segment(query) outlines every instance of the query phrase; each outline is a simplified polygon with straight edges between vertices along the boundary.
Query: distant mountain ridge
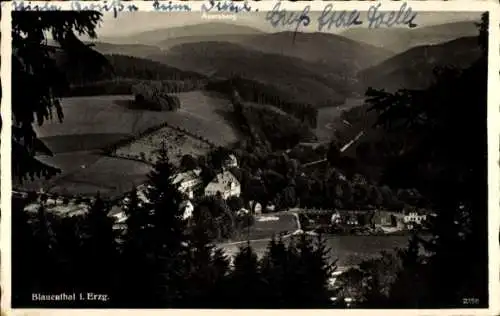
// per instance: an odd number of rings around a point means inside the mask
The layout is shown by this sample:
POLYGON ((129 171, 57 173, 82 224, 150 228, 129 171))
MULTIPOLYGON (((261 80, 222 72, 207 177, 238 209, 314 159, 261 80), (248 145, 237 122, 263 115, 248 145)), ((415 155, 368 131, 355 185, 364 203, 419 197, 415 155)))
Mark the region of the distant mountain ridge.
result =
POLYGON ((359 73, 359 77, 364 87, 382 88, 388 91, 392 91, 403 88, 412 89, 420 89, 428 87, 434 78, 433 71, 436 67, 450 66, 460 68, 465 68, 469 66, 480 57, 481 52, 477 36, 456 39, 442 44, 421 46, 412 48, 387 60, 376 66, 364 70, 359 73))
POLYGON ((125 36, 105 37, 106 36, 101 37, 101 41, 116 44, 135 44, 154 45, 156 46, 163 41, 173 38, 186 37, 192 37, 213 36, 233 34, 242 35, 261 34, 263 31, 251 27, 234 24, 215 22, 209 22, 211 23, 196 24, 177 27, 164 28, 147 31, 143 31, 138 33, 125 36))
POLYGON ((425 45, 432 45, 450 41, 451 40, 463 37, 476 36, 479 31, 474 21, 464 21, 460 22, 455 22, 412 29, 406 28, 383 28, 366 30, 362 28, 351 28, 339 34, 350 39, 380 47, 398 53, 405 51, 413 47, 425 45))
MULTIPOLYGON (((163 50, 167 50, 175 46, 183 44, 206 42, 226 42, 239 44, 262 52, 297 57, 309 61, 319 62, 330 65, 344 63, 355 72, 363 68, 374 65, 395 54, 391 51, 383 48, 349 39, 343 36, 327 33, 306 33, 289 31, 273 33, 266 33, 254 28, 238 25, 219 22, 215 23, 205 23, 143 32, 125 37, 103 38, 98 40, 111 44, 138 44, 150 46, 156 46, 163 50)), ((134 52, 135 57, 147 57, 138 55, 134 52)))
POLYGON ((148 58, 183 70, 198 72, 208 76, 214 76, 222 78, 229 78, 237 75, 247 79, 275 86, 296 96, 298 102, 316 104, 329 101, 333 103, 344 101, 347 90, 342 79, 336 80, 328 76, 327 69, 322 65, 310 63, 301 59, 292 57, 265 53, 250 49, 242 45, 224 42, 201 42, 199 43, 189 43, 178 45, 172 48, 165 54, 148 56, 148 58))

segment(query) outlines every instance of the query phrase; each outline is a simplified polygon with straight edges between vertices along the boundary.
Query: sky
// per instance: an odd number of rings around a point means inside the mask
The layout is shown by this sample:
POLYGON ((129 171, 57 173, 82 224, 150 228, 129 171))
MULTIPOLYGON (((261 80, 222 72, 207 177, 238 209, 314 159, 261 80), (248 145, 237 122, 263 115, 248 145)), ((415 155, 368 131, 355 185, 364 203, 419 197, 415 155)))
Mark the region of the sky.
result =
MULTIPOLYGON (((135 12, 131 13, 119 13, 118 17, 114 18, 112 14, 105 14, 97 35, 105 37, 125 36, 146 31, 193 24, 207 23, 215 20, 210 20, 202 19, 200 12, 183 12, 169 13, 143 12, 135 12)), ((419 12, 414 21, 419 27, 462 21, 479 21, 481 13, 477 12, 419 12)), ((236 20, 218 20, 217 22, 231 23, 253 27, 265 32, 275 32, 287 30, 293 30, 292 26, 288 28, 274 28, 270 23, 265 20, 265 13, 239 13, 236 20)), ((307 29, 301 29, 299 30, 305 32, 312 31, 317 31, 316 21, 321 12, 310 12, 311 23, 307 29)), ((329 32, 334 33, 338 33, 346 29, 332 28, 329 32)), ((365 20, 366 12, 361 12, 361 19, 365 20)))

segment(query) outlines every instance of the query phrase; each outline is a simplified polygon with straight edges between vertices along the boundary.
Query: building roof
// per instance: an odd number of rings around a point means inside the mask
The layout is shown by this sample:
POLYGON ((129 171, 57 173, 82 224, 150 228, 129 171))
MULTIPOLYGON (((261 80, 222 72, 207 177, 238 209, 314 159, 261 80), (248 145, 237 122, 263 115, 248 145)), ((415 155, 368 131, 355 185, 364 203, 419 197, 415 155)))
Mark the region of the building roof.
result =
POLYGON ((188 171, 176 174, 173 178, 172 182, 173 184, 177 184, 183 182, 185 182, 193 180, 201 180, 199 176, 201 174, 197 171, 199 170, 191 170, 189 171, 188 171))
POLYGON ((205 189, 205 190, 212 191, 218 191, 223 192, 231 189, 230 185, 233 183, 238 186, 240 185, 240 184, 237 178, 229 171, 225 171, 221 173, 220 173, 209 183, 205 189))
POLYGON ((183 200, 185 201, 181 202, 180 206, 178 206, 182 209, 189 207, 191 208, 193 207, 193 203, 192 205, 191 201, 187 200, 183 200))

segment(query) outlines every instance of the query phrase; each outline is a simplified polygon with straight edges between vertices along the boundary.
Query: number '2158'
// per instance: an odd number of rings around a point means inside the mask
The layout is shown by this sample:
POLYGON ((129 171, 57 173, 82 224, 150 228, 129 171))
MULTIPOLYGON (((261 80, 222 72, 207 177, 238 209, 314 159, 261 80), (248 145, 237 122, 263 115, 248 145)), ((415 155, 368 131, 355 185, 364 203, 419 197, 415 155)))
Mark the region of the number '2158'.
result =
POLYGON ((478 298, 469 297, 467 298, 463 298, 462 300, 462 304, 467 305, 478 305, 480 303, 478 298))

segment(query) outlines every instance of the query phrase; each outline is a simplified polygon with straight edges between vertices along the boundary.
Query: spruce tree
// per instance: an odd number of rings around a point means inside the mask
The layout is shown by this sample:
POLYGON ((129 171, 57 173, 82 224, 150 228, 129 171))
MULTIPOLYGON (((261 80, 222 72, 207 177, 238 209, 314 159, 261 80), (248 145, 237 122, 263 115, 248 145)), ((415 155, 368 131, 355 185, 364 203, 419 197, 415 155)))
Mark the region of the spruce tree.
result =
POLYGON ((174 168, 169 159, 165 144, 158 150, 158 157, 152 171, 148 176, 145 207, 147 212, 151 214, 148 231, 147 242, 151 242, 146 247, 155 258, 153 270, 158 273, 154 287, 157 299, 168 307, 173 307, 184 299, 185 291, 185 279, 188 268, 188 241, 186 233, 186 226, 187 222, 183 217, 183 212, 180 207, 183 197, 171 180, 174 173, 174 168))
POLYGON ((118 252, 117 237, 113 228, 114 220, 108 215, 110 209, 109 204, 102 199, 98 194, 95 200, 90 207, 87 215, 84 220, 83 239, 83 249, 85 268, 81 272, 87 279, 85 289, 90 292, 101 293, 105 293, 112 297, 116 288, 115 282, 117 282, 116 270, 118 262, 118 252))
MULTIPOLYGON (((44 240, 37 240, 34 233, 35 230, 34 225, 38 225, 28 213, 24 210, 25 204, 23 200, 13 197, 12 200, 12 226, 16 228, 12 230, 11 248, 12 262, 12 303, 13 307, 26 306, 31 302, 31 293, 43 290, 43 278, 48 273, 43 269, 50 267, 51 261, 47 258, 49 246, 44 240)), ((40 225, 45 225, 45 223, 40 223, 40 225)))
POLYGON ((226 284, 226 276, 229 267, 229 263, 222 251, 214 246, 206 230, 205 226, 206 222, 205 218, 200 217, 190 229, 190 255, 189 259, 190 269, 188 279, 185 281, 189 283, 188 294, 185 303, 186 307, 195 308, 209 308, 224 307, 224 303, 226 299, 224 293, 224 288, 226 284))
POLYGON ((123 238, 122 255, 124 266, 122 274, 126 274, 121 279, 123 286, 120 296, 120 304, 126 307, 157 308, 169 308, 181 306, 185 300, 187 288, 186 280, 189 272, 189 247, 186 229, 186 225, 180 205, 183 197, 172 182, 174 168, 169 161, 166 149, 163 145, 158 151, 158 156, 145 184, 145 200, 141 201, 138 197, 136 190, 133 190, 125 209, 128 216, 126 223, 127 228, 123 238))
POLYGON ((266 308, 287 308, 287 300, 290 289, 293 289, 293 276, 290 270, 292 267, 288 250, 283 242, 281 238, 277 240, 273 237, 268 246, 267 252, 261 261, 261 270, 262 276, 265 286, 265 298, 264 303, 266 308))
POLYGON ((305 235, 300 235, 298 242, 292 247, 295 247, 296 258, 294 275, 296 279, 296 288, 300 290, 300 296, 296 298, 299 303, 301 308, 324 308, 331 307, 331 303, 330 299, 332 294, 329 288, 329 280, 335 270, 335 266, 330 263, 329 258, 329 250, 326 245, 326 241, 321 235, 316 238, 315 243, 305 235))
POLYGON ((422 274, 424 267, 422 264, 422 259, 419 254, 420 243, 417 236, 413 235, 409 240, 408 248, 399 250, 399 257, 401 261, 401 270, 397 273, 397 277, 395 281, 391 286, 389 296, 390 303, 391 307, 400 308, 419 308, 419 305, 422 300, 422 295, 425 295, 422 291, 424 279, 422 274), (412 291, 408 290, 408 285, 411 285, 412 291))
POLYGON ((29 177, 50 177, 61 171, 38 160, 35 156, 38 152, 45 152, 50 154, 50 150, 40 141, 32 125, 36 123, 41 126, 46 120, 51 119, 53 111, 62 122, 63 114, 60 98, 69 90, 69 83, 66 76, 66 72, 77 67, 82 71, 81 76, 89 78, 101 73, 109 64, 106 58, 79 40, 76 34, 96 38, 96 27, 102 16, 101 13, 89 11, 85 12, 64 11, 40 12, 17 11, 12 13, 12 170, 15 180, 23 180, 29 177), (58 49, 46 43, 49 32, 58 45, 58 49), (56 58, 64 55, 67 60, 62 67, 56 63, 56 58), (29 87, 30 93, 25 92, 29 87))
POLYGON ((263 307, 264 303, 263 293, 264 285, 260 272, 258 259, 249 242, 240 247, 238 253, 235 255, 233 263, 233 269, 230 275, 230 281, 227 299, 229 303, 229 308, 259 308, 263 307))
POLYGON ((127 218, 125 222, 126 226, 122 239, 120 258, 118 290, 116 294, 116 302, 120 308, 133 307, 138 308, 153 307, 156 302, 153 290, 153 281, 156 275, 151 269, 154 259, 154 254, 151 248, 151 243, 149 230, 150 220, 147 210, 142 206, 135 187, 128 196, 128 200, 123 207, 127 218))

